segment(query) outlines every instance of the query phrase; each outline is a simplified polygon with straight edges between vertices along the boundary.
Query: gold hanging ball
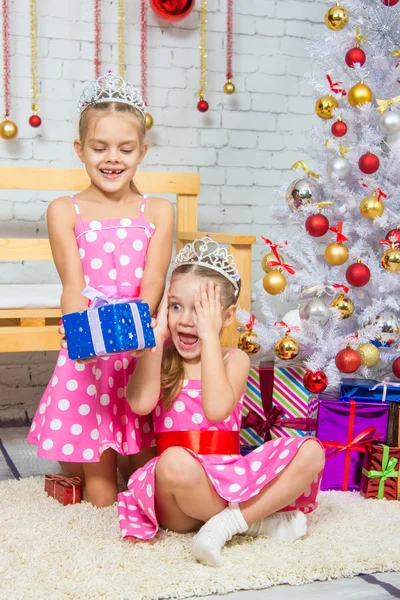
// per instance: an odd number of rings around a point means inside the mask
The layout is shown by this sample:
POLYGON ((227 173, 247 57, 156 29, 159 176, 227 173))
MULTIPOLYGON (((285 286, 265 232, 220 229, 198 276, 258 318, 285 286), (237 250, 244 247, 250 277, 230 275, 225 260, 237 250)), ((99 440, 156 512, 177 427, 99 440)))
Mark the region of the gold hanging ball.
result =
POLYGON ((286 332, 286 335, 277 342, 275 346, 275 351, 278 357, 283 360, 289 360, 294 358, 298 355, 299 351, 299 345, 297 341, 286 332))
POLYGON ((395 273, 396 272, 400 272, 400 248, 393 248, 389 248, 389 249, 385 251, 381 259, 381 264, 384 269, 389 272, 395 273))
POLYGON ((234 93, 235 91, 235 87, 234 83, 230 80, 228 80, 224 85, 223 89, 224 93, 230 95, 234 93))
POLYGON ((360 212, 363 217, 367 219, 372 220, 382 215, 384 211, 384 205, 382 200, 378 200, 376 193, 363 199, 360 204, 360 212))
POLYGON ((335 242, 328 245, 325 250, 324 255, 326 261, 332 266, 339 266, 343 264, 348 260, 349 254, 348 248, 342 243, 335 242))
POLYGON ((373 367, 379 362, 380 358, 380 353, 377 347, 370 343, 364 343, 359 346, 356 350, 360 357, 362 365, 368 367, 373 367))
MULTIPOLYGON (((272 271, 279 270, 280 266, 269 266, 268 263, 270 261, 276 261, 276 258, 273 252, 271 252, 263 256, 261 263, 262 268, 265 273, 268 273, 272 271)), ((280 260, 283 264, 284 260, 283 258, 279 253, 278 255, 280 260)))
POLYGON ((349 16, 345 8, 339 5, 336 5, 328 10, 325 16, 325 23, 330 30, 337 31, 341 30, 348 24, 349 16))
POLYGON ((350 104, 354 107, 372 101, 373 97, 372 91, 367 85, 362 82, 360 82, 351 87, 348 93, 348 100, 350 104))
POLYGON ((287 282, 285 276, 279 271, 271 271, 264 276, 263 283, 264 290, 271 295, 275 295, 279 294, 284 291, 287 282))
POLYGON ((258 336, 251 330, 246 330, 240 334, 238 341, 238 348, 249 354, 254 354, 258 352, 260 348, 260 344, 253 339, 258 336))
POLYGON ((4 121, 0 123, 0 137, 5 140, 10 140, 14 139, 17 135, 18 133, 18 128, 16 124, 7 117, 6 117, 4 121))
POLYGON ((333 118, 333 113, 332 115, 334 109, 338 108, 338 102, 336 98, 330 95, 324 95, 317 100, 315 107, 315 111, 318 116, 323 119, 329 119, 333 118))
POLYGON ((347 319, 353 314, 354 310, 354 304, 351 299, 346 296, 341 292, 331 301, 330 306, 332 308, 336 308, 339 312, 339 319, 347 319))
POLYGON ((153 124, 154 123, 153 118, 150 113, 146 113, 145 122, 145 124, 146 130, 150 130, 152 128, 153 124))

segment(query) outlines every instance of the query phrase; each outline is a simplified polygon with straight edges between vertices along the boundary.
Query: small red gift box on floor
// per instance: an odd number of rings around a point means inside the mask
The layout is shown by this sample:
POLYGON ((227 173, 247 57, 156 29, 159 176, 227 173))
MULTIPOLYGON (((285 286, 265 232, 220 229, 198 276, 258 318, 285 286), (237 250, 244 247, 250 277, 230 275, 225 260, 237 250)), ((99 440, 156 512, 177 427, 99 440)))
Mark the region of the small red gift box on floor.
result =
POLYGON ((44 488, 48 495, 54 498, 64 505, 79 503, 82 501, 82 485, 79 477, 68 478, 61 474, 49 474, 45 476, 45 486, 44 488))

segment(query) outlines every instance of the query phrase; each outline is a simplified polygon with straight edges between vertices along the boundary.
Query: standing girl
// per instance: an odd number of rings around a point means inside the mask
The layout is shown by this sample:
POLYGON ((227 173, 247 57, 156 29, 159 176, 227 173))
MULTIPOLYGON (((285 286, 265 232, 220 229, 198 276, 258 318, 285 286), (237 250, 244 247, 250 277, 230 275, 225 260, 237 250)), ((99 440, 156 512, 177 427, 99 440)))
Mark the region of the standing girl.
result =
POLYGON ((239 350, 230 350, 220 345, 220 335, 223 328, 231 324, 235 316, 240 279, 232 256, 207 236, 186 246, 178 254, 169 289, 160 307, 155 334, 157 342, 157 353, 144 355, 128 384, 127 398, 132 410, 141 415, 153 414, 158 456, 133 474, 128 484, 128 490, 119 495, 119 517, 123 536, 150 540, 160 527, 183 533, 200 530, 194 539, 193 554, 199 561, 214 566, 221 565, 221 547, 238 532, 253 535, 265 534, 291 540, 304 536, 306 532, 306 513, 314 510, 325 455, 319 443, 311 437, 281 438, 265 443, 243 458, 239 453, 239 441, 243 396, 249 369, 249 356, 239 350), (163 351, 164 341, 170 336, 173 344, 163 351))
MULTIPOLYGON (((171 256, 174 216, 172 204, 162 198, 147 198, 139 193, 132 180, 147 150, 147 145, 144 140, 146 108, 138 90, 110 71, 85 88, 79 102, 79 139, 75 140, 74 147, 90 178, 90 186, 77 196, 64 196, 52 201, 47 212, 49 237, 55 263, 62 282, 61 310, 63 314, 88 309, 88 300, 81 294, 86 285, 95 288, 111 298, 142 299, 148 303, 152 315, 160 301, 165 285, 165 279, 171 256)), ((38 456, 60 461, 66 475, 82 477, 85 487, 85 498, 97 506, 108 506, 117 498, 117 455, 131 455, 150 445, 154 437, 150 418, 133 413, 126 400, 126 384, 135 367, 136 358, 127 353, 98 358, 94 363, 70 361, 63 341, 54 373, 41 400, 27 439, 38 446, 38 456)))

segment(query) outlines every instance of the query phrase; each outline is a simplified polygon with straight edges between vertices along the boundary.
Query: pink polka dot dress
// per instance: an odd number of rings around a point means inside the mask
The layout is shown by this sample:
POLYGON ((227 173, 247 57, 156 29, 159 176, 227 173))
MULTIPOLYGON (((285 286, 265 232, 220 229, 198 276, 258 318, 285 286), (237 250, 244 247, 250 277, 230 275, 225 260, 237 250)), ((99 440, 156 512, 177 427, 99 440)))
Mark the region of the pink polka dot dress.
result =
MULTIPOLYGON (((40 402, 27 439, 38 447, 38 456, 52 460, 77 463, 98 462, 104 450, 111 448, 122 454, 135 454, 143 448, 155 444, 151 416, 139 417, 133 413, 126 399, 126 386, 137 362, 127 352, 99 358, 93 363, 83 364, 70 360, 66 350, 61 349, 54 372, 40 402)), ((78 217, 75 233, 86 284, 101 291, 110 298, 115 297, 138 298, 145 265, 146 255, 150 241, 156 227, 143 217, 146 199, 143 197, 139 218, 125 218, 86 222, 81 219, 76 199, 72 198, 78 217)))
MULTIPOLYGON (((285 469, 295 455, 301 445, 309 439, 316 438, 304 437, 289 438, 285 437, 264 443, 246 456, 213 454, 197 454, 190 449, 184 448, 201 463, 217 494, 228 502, 241 503, 255 496, 285 469)), ((152 539, 159 528, 155 506, 155 473, 158 456, 148 462, 144 467, 134 472, 128 483, 128 489, 118 495, 118 510, 122 537, 133 537, 141 539, 152 539)), ((207 420, 202 409, 201 390, 201 382, 197 380, 185 380, 180 393, 169 411, 164 410, 161 399, 153 411, 154 433, 205 430, 213 430, 239 432, 243 405, 241 399, 234 411, 224 422, 212 423, 207 420)), ((317 506, 317 497, 322 471, 314 480, 306 491, 292 504, 283 510, 299 510, 305 513, 313 511, 317 506)))

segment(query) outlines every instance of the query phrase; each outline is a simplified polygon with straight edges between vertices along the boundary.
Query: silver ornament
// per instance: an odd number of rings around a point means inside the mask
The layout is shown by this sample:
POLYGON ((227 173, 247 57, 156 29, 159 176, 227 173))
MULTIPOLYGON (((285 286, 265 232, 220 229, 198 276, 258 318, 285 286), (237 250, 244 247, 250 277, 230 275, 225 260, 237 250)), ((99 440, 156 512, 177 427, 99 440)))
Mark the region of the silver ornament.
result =
POLYGON ((302 304, 299 310, 300 312, 300 318, 304 320, 310 320, 314 323, 323 326, 326 324, 330 316, 329 309, 320 298, 316 297, 307 300, 302 304))
POLYGON ((379 326, 380 332, 371 343, 377 347, 389 347, 400 339, 400 323, 397 317, 390 311, 384 311, 381 315, 377 315, 375 319, 371 324, 379 326))
POLYGON ((381 115, 379 124, 382 132, 386 135, 395 135, 400 132, 400 112, 393 110, 387 110, 381 115))
POLYGON ((351 171, 351 165, 349 161, 345 157, 341 156, 336 156, 328 160, 327 168, 328 176, 337 175, 338 179, 343 180, 347 178, 351 171))
POLYGON ((290 208, 294 211, 299 211, 305 204, 312 203, 317 203, 321 201, 322 194, 320 186, 314 182, 310 177, 296 180, 287 189, 286 199, 290 208))

